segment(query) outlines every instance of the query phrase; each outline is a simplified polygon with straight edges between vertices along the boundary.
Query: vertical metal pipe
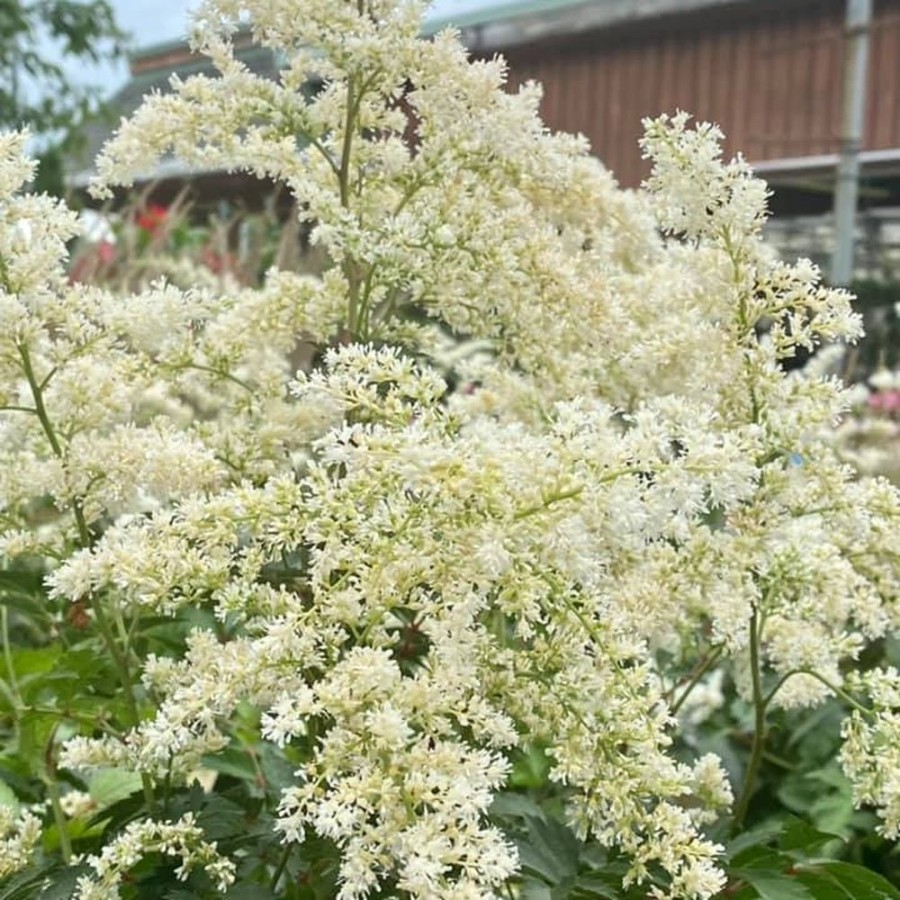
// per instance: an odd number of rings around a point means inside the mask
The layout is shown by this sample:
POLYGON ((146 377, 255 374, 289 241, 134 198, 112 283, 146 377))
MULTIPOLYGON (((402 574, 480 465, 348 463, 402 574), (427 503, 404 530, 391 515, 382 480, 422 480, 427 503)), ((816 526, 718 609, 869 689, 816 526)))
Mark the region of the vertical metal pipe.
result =
POLYGON ((840 151, 834 205, 835 229, 835 245, 832 261, 831 282, 835 285, 847 285, 852 280, 854 257, 854 241, 859 179, 859 154, 863 140, 868 62, 868 44, 873 8, 872 0, 847 0, 846 25, 843 72, 844 82, 840 151))

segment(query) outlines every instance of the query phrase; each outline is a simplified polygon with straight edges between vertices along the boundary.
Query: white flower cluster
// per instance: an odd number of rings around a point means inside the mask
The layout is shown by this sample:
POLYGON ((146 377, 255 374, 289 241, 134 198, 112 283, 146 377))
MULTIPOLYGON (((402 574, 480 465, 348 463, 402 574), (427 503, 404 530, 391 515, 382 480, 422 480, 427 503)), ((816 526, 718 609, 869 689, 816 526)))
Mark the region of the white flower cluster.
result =
MULTIPOLYGON (((339 846, 341 900, 393 889, 413 898, 493 899, 518 870, 517 852, 488 816, 516 751, 544 747, 577 834, 624 850, 632 862, 627 877, 662 899, 708 900, 724 887, 718 848, 703 832, 733 797, 717 758, 680 762, 671 754, 679 676, 658 668, 653 651, 664 646, 677 671, 714 659, 753 701, 801 707, 823 701, 863 646, 899 627, 900 496, 888 483, 856 479, 820 435, 847 405, 839 383, 811 372, 788 377, 778 364, 799 349, 859 336, 846 293, 821 288, 814 266, 774 261, 760 240, 766 191, 741 160, 723 161, 714 127, 688 128, 685 115, 648 122, 644 148, 655 166, 647 191, 625 195, 577 139, 548 134, 538 119, 536 88, 505 94, 503 62, 469 62, 452 32, 421 42, 418 4, 385 0, 205 0, 198 14, 198 46, 211 54, 223 77, 179 82, 173 95, 151 97, 106 149, 100 168, 107 183, 126 181, 170 149, 194 164, 244 169, 286 181, 334 265, 319 279, 272 272, 261 291, 181 292, 165 285, 126 299, 64 286, 58 261, 71 221, 48 201, 12 194, 28 173, 13 137, 0 155, 0 312, 0 426, 4 441, 0 494, 5 554, 40 548, 62 560, 49 579, 53 598, 114 604, 119 613, 177 615, 190 604, 208 607, 228 629, 192 632, 184 656, 143 659, 144 716, 121 737, 73 737, 60 760, 67 767, 113 766, 179 782, 230 741, 235 710, 250 703, 261 713, 260 735, 302 760, 278 807, 278 828, 288 845, 314 831, 339 846), (229 36, 246 18, 254 36, 287 57, 279 82, 259 80, 234 59, 229 36), (294 373, 289 360, 300 338, 320 344, 324 362, 312 372, 294 373), (44 535, 33 503, 51 497, 63 528, 44 535), (29 204, 47 208, 27 245, 16 232, 29 204), (472 356, 447 354, 447 334, 471 340, 472 356), (427 360, 432 352, 450 368, 457 390, 427 360), (780 686, 770 698, 760 696, 762 673, 780 686)), ((80 896, 89 899, 153 847, 230 875, 194 823, 134 822, 100 854, 80 896)), ((885 759, 862 726, 849 725, 847 754, 860 801, 891 807, 891 792, 865 785, 885 759)))
POLYGON ((61 558, 73 542, 83 545, 112 518, 130 513, 142 513, 180 497, 243 478, 263 478, 291 466, 330 419, 330 411, 290 402, 285 386, 291 371, 288 356, 311 326, 310 309, 302 300, 318 290, 313 279, 275 273, 263 289, 219 297, 200 291, 181 292, 161 282, 138 296, 118 297, 90 287, 68 285, 62 272, 66 240, 74 234, 74 218, 50 198, 16 193, 32 172, 23 155, 24 136, 4 136, 0 142, 0 167, 5 193, 0 196, 0 514, 0 551, 9 558, 26 552, 61 558))
POLYGON ((204 869, 220 892, 224 893, 235 880, 235 864, 217 854, 216 844, 204 841, 202 829, 196 824, 192 815, 188 813, 176 822, 143 821, 131 823, 97 855, 89 857, 84 861, 94 870, 94 875, 79 877, 73 900, 114 900, 120 896, 119 887, 130 870, 148 854, 159 854, 180 859, 175 876, 184 882, 195 868, 204 869))
POLYGON ((40 819, 30 811, 18 812, 6 804, 0 804, 0 879, 6 878, 27 866, 33 855, 41 836, 42 827, 40 819))
POLYGON ((900 673, 892 667, 885 669, 876 669, 854 677, 851 686, 868 694, 872 702, 872 710, 855 709, 843 725, 844 744, 841 753, 841 764, 853 784, 854 798, 857 803, 875 806, 882 821, 878 831, 894 841, 900 836, 900 673))

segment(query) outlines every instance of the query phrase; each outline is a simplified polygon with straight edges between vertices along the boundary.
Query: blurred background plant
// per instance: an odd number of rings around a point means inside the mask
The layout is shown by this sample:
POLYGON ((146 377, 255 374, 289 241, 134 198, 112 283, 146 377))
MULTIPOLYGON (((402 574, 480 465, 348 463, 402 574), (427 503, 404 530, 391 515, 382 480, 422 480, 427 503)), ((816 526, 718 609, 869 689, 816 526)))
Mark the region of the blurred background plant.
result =
POLYGON ((0 129, 27 128, 38 140, 38 168, 34 184, 37 189, 60 195, 64 192, 64 159, 83 143, 85 123, 103 113, 104 88, 72 79, 64 63, 75 59, 82 65, 103 64, 119 59, 124 54, 126 35, 117 25, 112 4, 104 0, 76 1, 72 0, 0 0, 0 113, 0 129))
POLYGON ((865 475, 880 475, 900 484, 900 314, 900 281, 858 280, 851 285, 854 307, 863 318, 865 334, 858 344, 845 350, 840 360, 831 369, 853 386, 850 396, 852 401, 851 407, 835 428, 835 439, 844 459, 865 475))
POLYGON ((162 277, 178 287, 205 286, 221 290, 230 286, 261 287, 266 272, 274 266, 280 271, 319 274, 327 267, 327 255, 309 242, 309 229, 303 226, 293 207, 288 207, 287 219, 281 211, 278 194, 271 196, 261 211, 238 209, 203 213, 192 204, 187 189, 182 190, 170 204, 163 205, 154 199, 154 183, 114 207, 110 204, 98 210, 84 208, 80 215, 81 232, 73 243, 68 273, 72 282, 96 284, 121 293, 142 290, 162 277))

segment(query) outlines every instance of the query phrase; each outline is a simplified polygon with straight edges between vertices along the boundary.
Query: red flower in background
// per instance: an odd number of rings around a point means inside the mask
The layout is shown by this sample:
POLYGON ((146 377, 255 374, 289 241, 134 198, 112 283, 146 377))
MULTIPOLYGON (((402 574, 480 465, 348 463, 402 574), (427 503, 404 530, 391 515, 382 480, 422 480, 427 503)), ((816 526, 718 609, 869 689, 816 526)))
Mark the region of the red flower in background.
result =
POLYGON ((168 217, 168 208, 158 204, 150 204, 138 213, 136 220, 137 226, 149 234, 155 234, 158 230, 164 226, 168 217))

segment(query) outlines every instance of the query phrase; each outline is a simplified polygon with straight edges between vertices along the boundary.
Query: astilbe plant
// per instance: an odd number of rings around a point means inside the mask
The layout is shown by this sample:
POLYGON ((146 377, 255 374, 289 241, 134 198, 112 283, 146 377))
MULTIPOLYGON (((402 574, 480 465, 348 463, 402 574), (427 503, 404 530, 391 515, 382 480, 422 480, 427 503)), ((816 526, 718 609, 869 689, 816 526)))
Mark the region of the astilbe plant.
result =
POLYGON ((2 548, 10 585, 4 597, 6 772, 33 808, 0 819, 21 897, 53 881, 82 898, 158 895, 166 877, 188 881, 198 897, 236 881, 254 896, 481 898, 519 895, 524 860, 495 805, 524 758, 545 760, 549 796, 579 839, 607 849, 591 896, 710 898, 726 888, 721 825, 743 830, 754 794, 770 709, 814 707, 837 695, 852 705, 842 760, 862 803, 876 805, 888 836, 900 828, 900 786, 894 773, 899 677, 891 669, 848 675, 862 649, 896 630, 900 497, 885 481, 857 479, 819 435, 846 406, 839 382, 780 367, 798 349, 856 337, 860 328, 845 293, 821 288, 813 266, 775 261, 760 240, 767 192, 741 160, 722 161, 717 129, 676 116, 647 122, 643 147, 654 171, 641 193, 622 193, 579 138, 549 134, 537 118, 538 88, 505 93, 502 61, 470 61, 452 31, 421 41, 419 5, 391 0, 205 0, 196 16, 196 47, 212 56, 222 76, 176 82, 174 94, 149 97, 101 156, 99 190, 127 182, 170 150, 189 163, 244 170, 288 184, 331 264, 321 278, 272 270, 260 290, 178 290, 163 283, 132 297, 67 283, 61 266, 74 221, 53 201, 16 192, 29 175, 21 135, 2 138, 0 156, 0 388, 2 548), (705 673, 723 671, 756 712, 743 783, 731 786, 717 757, 676 755, 677 714, 705 673), (287 59, 277 83, 256 78, 234 58, 229 38, 241 27, 287 59), (321 361, 298 373, 289 361, 299 341, 316 342, 321 361), (253 765, 240 794, 233 778, 253 765))

